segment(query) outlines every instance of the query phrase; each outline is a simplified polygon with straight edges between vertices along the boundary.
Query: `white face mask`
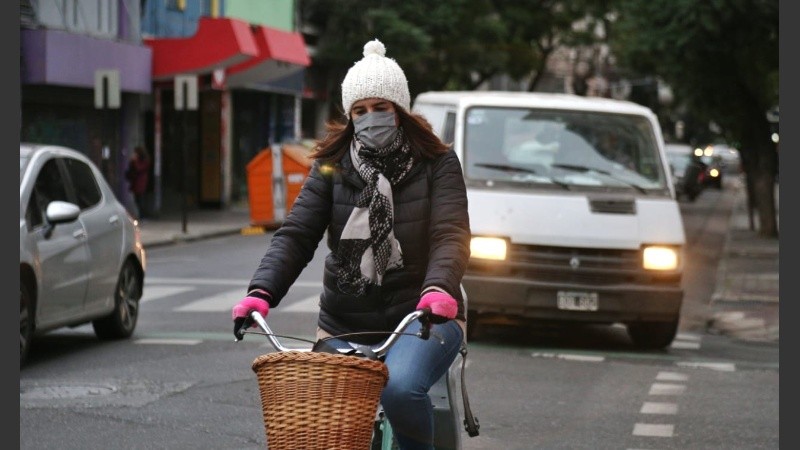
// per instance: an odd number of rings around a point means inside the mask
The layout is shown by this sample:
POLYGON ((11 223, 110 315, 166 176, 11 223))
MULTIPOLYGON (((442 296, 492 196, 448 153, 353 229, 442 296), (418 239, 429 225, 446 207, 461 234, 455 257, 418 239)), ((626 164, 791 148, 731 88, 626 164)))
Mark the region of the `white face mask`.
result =
POLYGON ((396 124, 395 113, 390 111, 377 111, 365 114, 353 120, 356 137, 367 147, 375 149, 385 147, 393 142, 398 131, 396 124))

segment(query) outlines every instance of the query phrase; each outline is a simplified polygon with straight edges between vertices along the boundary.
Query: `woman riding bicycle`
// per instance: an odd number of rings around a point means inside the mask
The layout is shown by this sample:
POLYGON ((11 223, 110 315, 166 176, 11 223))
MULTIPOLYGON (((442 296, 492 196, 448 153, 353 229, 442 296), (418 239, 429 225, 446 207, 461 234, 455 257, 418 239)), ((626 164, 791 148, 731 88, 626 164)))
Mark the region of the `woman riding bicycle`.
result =
POLYGON ((465 331, 465 313, 460 284, 469 256, 470 234, 466 192, 461 166, 454 152, 434 134, 425 118, 410 111, 410 95, 405 74, 393 59, 385 57, 385 46, 376 39, 364 45, 364 57, 350 68, 341 85, 345 123, 328 122, 327 135, 314 146, 312 168, 288 216, 274 235, 251 281, 245 298, 232 308, 234 321, 257 309, 265 317, 270 309, 276 307, 311 259, 326 230, 330 253, 326 256, 318 322, 318 338, 360 332, 347 340, 361 344, 374 344, 382 341, 407 313, 428 307, 434 316, 432 334, 438 339, 423 340, 413 336, 402 336, 385 357, 390 376, 380 401, 402 449, 433 449, 433 412, 428 390, 448 369, 458 353, 465 331))

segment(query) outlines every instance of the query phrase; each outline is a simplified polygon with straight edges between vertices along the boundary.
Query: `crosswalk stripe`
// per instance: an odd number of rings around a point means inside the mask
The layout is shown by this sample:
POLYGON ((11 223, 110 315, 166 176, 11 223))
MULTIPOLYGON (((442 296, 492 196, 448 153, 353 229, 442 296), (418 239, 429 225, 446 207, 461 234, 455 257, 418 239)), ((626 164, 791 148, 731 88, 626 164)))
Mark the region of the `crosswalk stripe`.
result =
POLYGON ((236 289, 227 291, 207 297, 202 298, 183 305, 174 309, 174 311, 187 312, 217 312, 230 310, 235 303, 242 297, 242 289, 236 289))
POLYGON ((147 286, 144 290, 141 302, 147 302, 152 301, 193 290, 193 288, 186 286, 147 286))
POLYGON ((636 423, 632 434, 637 436, 658 437, 672 437, 674 432, 674 425, 668 424, 656 424, 636 423))
POLYGON ((678 384, 664 383, 653 383, 649 392, 649 395, 679 395, 684 393, 686 389, 686 386, 678 384))
MULTIPOLYGON (((166 277, 164 278, 148 278, 144 281, 146 285, 155 284, 199 285, 237 286, 245 291, 251 280, 247 279, 225 279, 203 278, 174 278, 166 277)), ((297 281, 291 286, 296 287, 311 287, 322 288, 322 281, 297 281)))
POLYGON ((688 375, 683 374, 675 372, 660 371, 656 376, 656 380, 661 381, 688 381, 688 375))
POLYGON ((677 404, 672 403, 652 402, 645 402, 641 408, 640 413, 645 414, 657 414, 672 415, 677 414, 677 410, 678 408, 677 404))
POLYGON ((714 370, 731 372, 736 370, 735 364, 731 363, 702 362, 685 362, 681 361, 676 364, 681 367, 698 368, 705 368, 714 370))
POLYGON ((671 348, 678 349, 691 349, 695 350, 700 349, 700 344, 699 342, 695 342, 679 341, 675 340, 670 346, 671 348))
POLYGON ((279 307, 281 311, 290 312, 319 312, 319 295, 314 295, 292 303, 284 308, 279 307))
POLYGON ((198 344, 202 342, 202 340, 196 339, 166 339, 146 338, 141 339, 134 340, 134 344, 161 345, 194 345, 198 344))

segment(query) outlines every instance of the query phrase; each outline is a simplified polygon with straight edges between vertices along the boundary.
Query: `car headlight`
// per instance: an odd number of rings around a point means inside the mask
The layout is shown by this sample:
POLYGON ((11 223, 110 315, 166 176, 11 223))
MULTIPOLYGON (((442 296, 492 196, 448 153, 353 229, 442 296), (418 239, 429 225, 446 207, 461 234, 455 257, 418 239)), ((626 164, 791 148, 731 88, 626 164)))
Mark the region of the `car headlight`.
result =
POLYGON ((500 238, 488 237, 472 237, 470 245, 471 255, 472 258, 488 259, 495 260, 506 260, 507 246, 506 240, 500 238))
POLYGON ((711 169, 709 173, 711 177, 717 177, 719 176, 719 172, 718 169, 714 168, 715 169, 711 169))
POLYGON ((674 247, 658 246, 648 246, 643 249, 643 265, 644 269, 651 270, 666 271, 678 269, 678 252, 674 247))

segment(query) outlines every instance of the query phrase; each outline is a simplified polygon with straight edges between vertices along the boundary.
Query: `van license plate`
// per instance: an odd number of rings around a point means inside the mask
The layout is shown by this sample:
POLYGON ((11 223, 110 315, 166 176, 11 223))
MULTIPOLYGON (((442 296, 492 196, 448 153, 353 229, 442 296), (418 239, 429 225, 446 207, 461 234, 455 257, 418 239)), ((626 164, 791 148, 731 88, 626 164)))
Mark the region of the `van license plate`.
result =
POLYGON ((594 292, 557 291, 557 308, 563 310, 590 311, 597 311, 599 306, 599 298, 598 293, 594 292))

